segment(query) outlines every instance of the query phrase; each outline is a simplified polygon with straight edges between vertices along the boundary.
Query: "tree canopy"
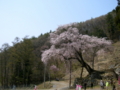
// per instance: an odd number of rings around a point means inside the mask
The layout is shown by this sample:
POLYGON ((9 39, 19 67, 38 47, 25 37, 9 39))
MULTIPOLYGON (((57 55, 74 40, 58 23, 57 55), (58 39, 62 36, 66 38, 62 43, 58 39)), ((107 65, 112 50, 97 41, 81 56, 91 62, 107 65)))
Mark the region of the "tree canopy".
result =
MULTIPOLYGON (((47 61, 54 57, 55 58, 60 58, 62 60, 68 60, 75 59, 79 61, 87 70, 90 74, 94 71, 85 61, 87 60, 84 60, 84 55, 85 53, 89 54, 92 53, 96 53, 100 50, 102 49, 106 50, 110 48, 111 44, 111 41, 109 40, 104 39, 106 38, 99 38, 92 36, 84 35, 80 34, 78 29, 73 27, 69 27, 65 28, 65 26, 62 26, 60 27, 54 32, 50 34, 50 41, 51 45, 50 49, 46 50, 42 53, 42 61, 45 63, 49 62, 47 61), (61 30, 62 30, 65 29, 62 33, 58 33, 61 32, 61 30)), ((87 57, 86 55, 85 57, 87 57)))

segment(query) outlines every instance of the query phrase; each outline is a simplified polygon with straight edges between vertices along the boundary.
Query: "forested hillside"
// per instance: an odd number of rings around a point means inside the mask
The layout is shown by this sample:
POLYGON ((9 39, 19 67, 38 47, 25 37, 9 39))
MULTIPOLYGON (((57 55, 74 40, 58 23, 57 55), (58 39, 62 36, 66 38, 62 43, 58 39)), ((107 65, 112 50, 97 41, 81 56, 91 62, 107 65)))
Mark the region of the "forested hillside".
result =
MULTIPOLYGON (((51 61, 50 59, 49 61, 45 68, 45 66, 43 62, 41 61, 42 57, 41 56, 44 50, 46 50, 50 48, 51 47, 50 40, 50 36, 49 38, 51 31, 48 33, 42 34, 38 37, 26 38, 28 37, 26 37, 21 40, 20 40, 17 36, 13 42, 13 46, 8 46, 10 45, 6 43, 1 46, 0 51, 0 85, 5 88, 9 87, 15 84, 17 86, 28 86, 31 84, 36 84, 44 82, 44 78, 46 79, 47 80, 51 80, 57 78, 62 78, 68 71, 70 67, 70 65, 67 60, 64 62, 61 61, 60 58, 55 58, 57 59, 56 61, 53 57, 51 61), (45 78, 44 75, 44 68, 45 70, 46 68, 46 73, 45 78), (57 68, 55 67, 56 65, 57 67, 57 68)), ((57 31, 58 29, 58 35, 63 32, 68 30, 70 28, 68 27, 76 28, 80 31, 78 32, 84 35, 86 34, 90 36, 95 36, 99 38, 105 37, 108 40, 112 40, 112 42, 116 42, 119 40, 120 40, 120 7, 116 7, 116 10, 112 10, 114 11, 108 13, 105 15, 95 18, 91 18, 91 19, 84 22, 77 22, 64 25, 61 26, 56 29, 57 31)), ((80 68, 77 63, 77 61, 71 64, 73 64, 73 70, 75 70, 78 68, 80 68)))

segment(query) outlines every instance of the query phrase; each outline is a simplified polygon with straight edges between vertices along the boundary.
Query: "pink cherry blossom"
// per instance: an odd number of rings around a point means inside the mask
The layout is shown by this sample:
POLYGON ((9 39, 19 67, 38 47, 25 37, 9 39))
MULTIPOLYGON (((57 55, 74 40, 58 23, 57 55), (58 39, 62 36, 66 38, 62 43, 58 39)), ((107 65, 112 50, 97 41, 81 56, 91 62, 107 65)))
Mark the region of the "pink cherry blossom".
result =
POLYGON ((84 35, 80 34, 78 29, 73 27, 70 27, 70 25, 66 26, 62 26, 58 27, 56 31, 50 34, 50 38, 51 48, 47 50, 45 50, 42 54, 42 61, 45 63, 53 57, 55 58, 59 58, 63 60, 67 59, 68 58, 76 58, 76 53, 77 55, 76 51, 83 53, 86 53, 86 55, 90 53, 96 53, 100 50, 102 49, 104 50, 106 48, 110 48, 110 47, 112 43, 110 40, 106 40, 105 38, 100 38, 93 36, 84 35), (64 31, 60 31, 64 28, 67 30, 64 31))

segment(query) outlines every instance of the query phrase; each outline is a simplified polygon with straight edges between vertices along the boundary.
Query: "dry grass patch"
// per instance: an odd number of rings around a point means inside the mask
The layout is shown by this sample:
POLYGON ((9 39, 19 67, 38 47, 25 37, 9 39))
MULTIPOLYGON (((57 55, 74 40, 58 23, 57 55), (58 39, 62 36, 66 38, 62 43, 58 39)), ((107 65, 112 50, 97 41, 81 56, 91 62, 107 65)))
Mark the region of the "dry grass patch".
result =
POLYGON ((44 88, 44 83, 38 85, 37 88, 40 89, 49 89, 53 86, 51 82, 47 81, 46 83, 45 81, 45 86, 44 88))

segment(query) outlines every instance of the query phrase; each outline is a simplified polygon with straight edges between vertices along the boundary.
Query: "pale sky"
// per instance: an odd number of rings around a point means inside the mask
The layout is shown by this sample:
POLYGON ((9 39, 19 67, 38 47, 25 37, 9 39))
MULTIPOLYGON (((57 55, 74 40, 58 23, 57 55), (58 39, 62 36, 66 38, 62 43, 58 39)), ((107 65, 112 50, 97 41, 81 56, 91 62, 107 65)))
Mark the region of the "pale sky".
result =
POLYGON ((75 22, 80 22, 88 20, 92 18, 98 17, 102 15, 104 15, 116 8, 117 4, 117 0, 0 0, 0 46, 1 48, 2 44, 7 43, 11 45, 12 45, 12 41, 14 41, 15 37, 19 37, 21 39, 25 37, 26 36, 32 37, 33 36, 38 37, 41 33, 43 34, 49 32, 50 30, 55 31, 58 26, 75 22))

